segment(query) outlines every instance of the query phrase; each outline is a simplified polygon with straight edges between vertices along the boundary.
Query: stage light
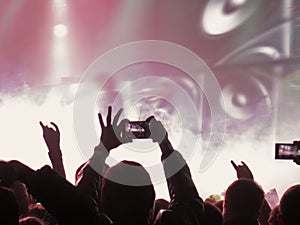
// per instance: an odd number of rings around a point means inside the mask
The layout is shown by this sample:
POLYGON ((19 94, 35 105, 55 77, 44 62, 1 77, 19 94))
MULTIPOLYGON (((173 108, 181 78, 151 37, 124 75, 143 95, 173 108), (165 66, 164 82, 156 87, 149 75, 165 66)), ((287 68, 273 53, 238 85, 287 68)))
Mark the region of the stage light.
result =
POLYGON ((68 34, 68 30, 66 26, 62 24, 58 24, 56 25, 55 25, 53 29, 54 33, 55 36, 58 37, 64 37, 68 34))

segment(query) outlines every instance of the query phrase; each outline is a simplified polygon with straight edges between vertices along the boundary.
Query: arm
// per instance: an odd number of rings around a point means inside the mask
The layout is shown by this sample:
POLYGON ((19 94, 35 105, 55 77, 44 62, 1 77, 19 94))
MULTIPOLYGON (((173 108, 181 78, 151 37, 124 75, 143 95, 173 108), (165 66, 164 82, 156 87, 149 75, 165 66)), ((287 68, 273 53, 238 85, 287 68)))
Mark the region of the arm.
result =
POLYGON ((27 166, 17 161, 11 161, 7 163, 14 171, 14 175, 16 178, 27 186, 30 193, 54 216, 58 219, 60 225, 89 225, 87 224, 95 225, 102 225, 110 224, 110 221, 104 215, 100 215, 89 199, 76 190, 74 186, 55 172, 48 166, 46 166, 36 171, 33 170, 27 166))
POLYGON ((127 120, 123 119, 118 126, 118 124, 117 124, 120 116, 122 112, 122 109, 119 110, 115 116, 112 123, 111 119, 112 109, 112 108, 110 105, 108 108, 108 112, 106 120, 106 125, 105 127, 104 122, 101 114, 99 112, 98 117, 101 128, 101 132, 100 141, 99 145, 95 147, 93 156, 90 158, 89 162, 89 166, 91 166, 94 170, 100 174, 103 174, 103 169, 107 168, 105 164, 105 161, 111 150, 121 145, 121 144, 130 142, 132 140, 128 138, 125 138, 123 134, 124 130, 125 124, 127 120))
POLYGON ((169 140, 166 138, 160 145, 162 153, 162 162, 164 167, 165 175, 167 179, 168 187, 171 200, 170 199, 171 206, 188 201, 199 200, 200 198, 191 176, 190 169, 181 155, 178 151, 174 150, 169 140), (179 170, 176 172, 174 171, 179 170))
POLYGON ((40 121, 40 126, 42 127, 44 140, 49 150, 48 155, 52 164, 53 170, 55 171, 64 178, 66 178, 66 176, 62 158, 62 153, 60 147, 60 132, 58 127, 55 123, 51 122, 51 124, 55 127, 55 131, 53 128, 46 126, 40 121))
MULTIPOLYGON (((252 173, 248 166, 242 161, 242 165, 236 165, 234 161, 231 160, 231 163, 236 171, 238 179, 249 179, 254 180, 253 174, 252 173)), ((271 211, 271 209, 268 203, 265 198, 264 198, 258 219, 261 225, 268 225, 268 218, 271 211)))
POLYGON ((163 224, 164 220, 173 221, 182 224, 194 224, 198 225, 201 224, 201 219, 203 212, 203 201, 199 195, 192 179, 190 171, 188 166, 183 158, 180 153, 175 150, 174 149, 168 138, 168 135, 161 122, 156 121, 155 117, 151 117, 149 125, 151 133, 151 137, 153 141, 158 142, 162 153, 162 157, 161 157, 168 186, 170 198, 170 205, 169 210, 162 213, 160 219, 163 224))
POLYGON ((93 170, 91 166, 88 165, 87 161, 82 169, 81 167, 81 177, 76 182, 76 187, 78 191, 91 198, 93 202, 95 207, 100 211, 101 211, 100 204, 100 191, 101 181, 102 177, 94 170, 93 170))
POLYGON ((87 164, 83 169, 83 175, 80 181, 77 186, 78 190, 83 193, 89 196, 96 203, 99 210, 101 209, 100 205, 100 201, 101 195, 100 188, 102 180, 102 175, 104 174, 108 167, 105 162, 105 161, 108 156, 110 151, 123 143, 131 141, 130 139, 121 138, 121 134, 123 129, 125 120, 121 121, 120 125, 117 125, 119 118, 122 112, 122 109, 118 111, 113 120, 113 124, 111 121, 112 107, 108 107, 108 112, 106 120, 107 124, 105 127, 102 116, 99 112, 98 116, 100 125, 102 131, 100 139, 100 144, 95 147, 93 156, 92 156, 87 164))

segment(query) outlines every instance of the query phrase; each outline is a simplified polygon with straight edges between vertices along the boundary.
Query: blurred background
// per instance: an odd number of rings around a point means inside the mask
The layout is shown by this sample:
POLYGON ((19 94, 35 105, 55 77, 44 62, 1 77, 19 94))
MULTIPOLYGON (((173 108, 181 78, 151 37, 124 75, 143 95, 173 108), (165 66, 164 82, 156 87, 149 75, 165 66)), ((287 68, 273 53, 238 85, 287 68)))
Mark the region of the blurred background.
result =
MULTIPOLYGON (((216 101, 213 108, 209 101, 203 88, 214 91, 204 80, 199 87, 199 81, 194 80, 175 65, 146 61, 124 66, 114 74, 108 74, 99 68, 90 88, 100 93, 94 105, 95 111, 105 112, 108 104, 124 107, 125 115, 134 120, 143 120, 151 114, 163 121, 176 147, 184 154, 184 147, 194 143, 193 148, 188 158, 196 184, 201 195, 205 197, 211 194, 221 194, 235 178, 235 172, 230 163, 231 159, 239 163, 242 159, 252 169, 255 178, 263 187, 266 192, 274 188, 281 194, 287 187, 300 181, 300 168, 290 160, 275 160, 275 142, 289 143, 300 139, 300 124, 298 104, 300 97, 300 1, 294 0, 143 0, 136 1, 126 0, 30 0, 0 0, 0 157, 5 160, 18 159, 36 169, 49 162, 38 121, 46 123, 56 122, 61 130, 61 146, 68 178, 73 183, 76 168, 90 156, 97 141, 91 142, 90 151, 83 152, 77 142, 73 124, 74 102, 84 94, 78 95, 77 90, 83 76, 101 55, 121 45, 144 40, 153 40, 170 42, 189 50, 201 58, 209 72, 217 81, 220 92, 216 92, 216 101), (178 95, 179 90, 188 96, 197 113, 197 119, 188 114, 181 115, 179 108, 186 106, 187 102, 178 95), (225 124, 225 130, 211 130, 215 123, 225 124), (211 139, 212 135, 220 137, 211 139), (143 96, 136 100, 137 95, 143 96)), ((159 197, 168 197, 164 182, 157 182, 156 187, 159 197)), ((137 147, 127 148, 129 155, 134 155, 137 147)), ((138 158, 142 161, 150 160, 143 153, 138 158)), ((154 153, 154 159, 159 161, 159 153, 154 153)), ((95 129, 99 130, 95 114, 95 129)), ((153 152, 153 145, 149 144, 149 151, 153 152)))

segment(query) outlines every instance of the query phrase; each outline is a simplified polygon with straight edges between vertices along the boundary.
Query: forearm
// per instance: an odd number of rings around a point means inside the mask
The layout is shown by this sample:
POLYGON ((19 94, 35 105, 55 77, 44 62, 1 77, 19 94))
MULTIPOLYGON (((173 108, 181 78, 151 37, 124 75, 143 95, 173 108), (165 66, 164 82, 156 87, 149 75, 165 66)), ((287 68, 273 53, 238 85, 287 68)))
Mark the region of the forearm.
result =
POLYGON ((163 139, 161 143, 159 143, 159 146, 161 150, 162 154, 161 159, 162 161, 166 159, 169 156, 175 151, 171 143, 167 137, 163 139))
POLYGON ((164 140, 160 145, 162 152, 162 160, 164 168, 165 175, 167 179, 168 187, 171 201, 183 201, 195 199, 195 198, 200 199, 199 195, 192 179, 190 171, 188 166, 182 156, 178 151, 174 150, 169 140, 164 140))
POLYGON ((99 215, 97 210, 91 200, 81 193, 70 183, 53 171, 50 167, 46 166, 39 170, 33 172, 26 180, 26 185, 30 193, 53 215, 63 224, 93 224, 92 221, 95 221, 99 215))
POLYGON ((94 153, 93 155, 88 162, 82 169, 82 175, 77 185, 77 189, 82 193, 92 199, 99 211, 101 211, 101 205, 100 203, 101 193, 100 189, 102 181, 102 175, 104 174, 108 167, 105 163, 106 157, 107 159, 108 154, 107 150, 101 145, 95 147, 94 153))
POLYGON ((52 165, 53 170, 58 173, 58 174, 64 178, 66 178, 65 170, 64 168, 62 156, 62 152, 61 152, 60 148, 57 150, 49 150, 48 155, 52 165))
POLYGON ((104 174, 107 168, 107 166, 105 162, 107 157, 108 157, 109 153, 108 151, 103 144, 100 143, 99 145, 95 147, 94 152, 92 156, 89 161, 88 165, 92 168, 99 174, 104 174))
MULTIPOLYGON (((100 212, 102 211, 101 206, 100 200, 101 196, 101 192, 100 188, 102 183, 102 175, 97 172, 88 164, 87 163, 83 169, 82 167, 82 176, 77 184, 77 189, 82 193, 87 196, 88 196, 92 199, 99 211, 100 212)), ((103 171, 105 171, 107 167, 106 165, 104 169, 103 167, 103 171)))
POLYGON ((167 177, 167 181, 171 202, 183 202, 196 199, 200 199, 199 195, 192 179, 191 174, 189 168, 179 152, 175 151, 174 151, 172 155, 167 159, 163 161, 164 168, 166 177, 167 177))
POLYGON ((170 205, 169 209, 173 211, 177 211, 181 216, 182 220, 185 221, 185 224, 191 224, 200 225, 201 218, 203 214, 204 207, 203 202, 199 195, 192 179, 190 171, 188 166, 183 158, 180 153, 174 150, 169 141, 165 141, 167 142, 162 143, 161 150, 162 148, 162 160, 167 181, 170 197, 170 205))

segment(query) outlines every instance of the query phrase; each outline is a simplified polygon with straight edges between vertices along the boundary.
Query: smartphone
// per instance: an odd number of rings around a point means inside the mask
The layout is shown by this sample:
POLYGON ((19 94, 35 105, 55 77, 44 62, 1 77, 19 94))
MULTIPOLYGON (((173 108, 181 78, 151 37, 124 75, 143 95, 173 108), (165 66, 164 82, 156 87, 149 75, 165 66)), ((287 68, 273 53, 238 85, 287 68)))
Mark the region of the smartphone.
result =
POLYGON ((300 151, 297 147, 296 145, 289 143, 276 143, 275 146, 275 159, 293 159, 297 156, 300 155, 300 151))
POLYGON ((131 121, 125 124, 125 135, 128 139, 129 138, 146 139, 150 137, 150 131, 149 127, 148 122, 144 121, 131 121))

